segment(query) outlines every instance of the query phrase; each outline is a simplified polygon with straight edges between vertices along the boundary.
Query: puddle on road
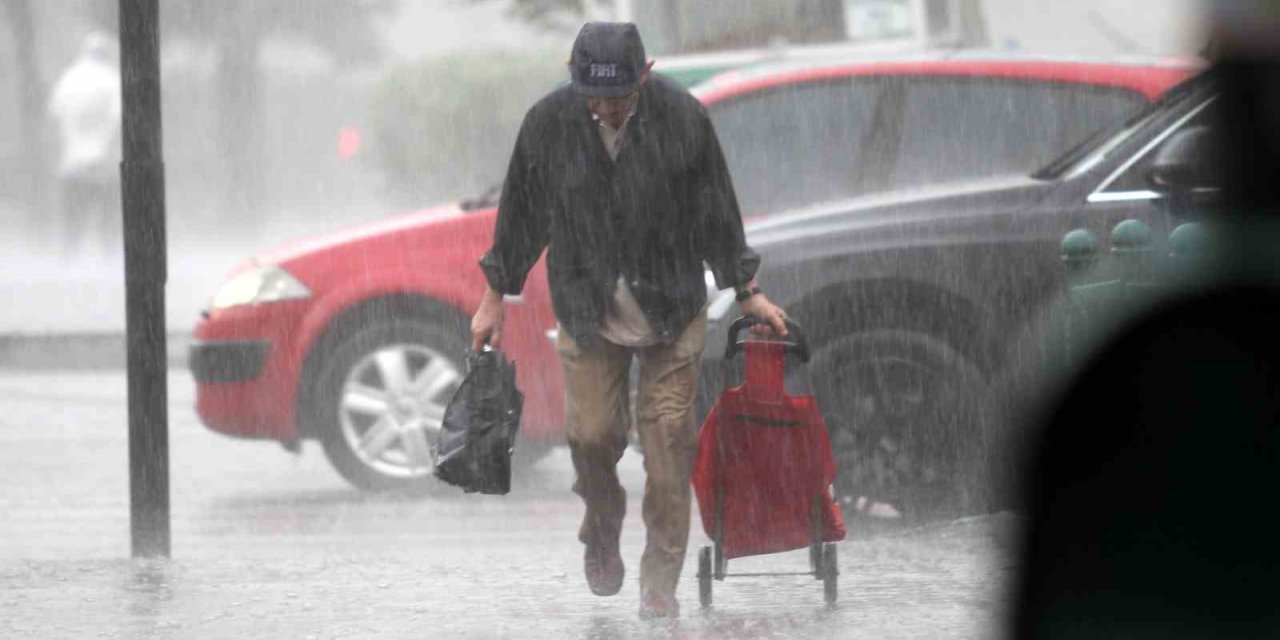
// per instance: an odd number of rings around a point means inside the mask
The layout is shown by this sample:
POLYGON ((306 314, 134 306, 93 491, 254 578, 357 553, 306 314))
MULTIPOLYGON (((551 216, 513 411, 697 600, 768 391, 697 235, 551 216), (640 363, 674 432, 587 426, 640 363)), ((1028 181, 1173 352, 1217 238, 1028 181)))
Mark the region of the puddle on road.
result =
MULTIPOLYGON (((698 609, 693 563, 687 564, 680 592, 684 617, 673 622, 644 622, 637 618, 638 593, 632 572, 622 592, 612 599, 589 596, 575 562, 581 557, 570 535, 511 530, 470 540, 399 537, 400 548, 359 548, 357 535, 348 553, 303 551, 274 558, 203 555, 200 559, 134 561, 18 562, 0 563, 0 587, 7 595, 0 627, 2 637, 89 637, 159 639, 230 637, 365 638, 380 637, 495 637, 604 639, 642 637, 703 638, 970 638, 999 636, 1006 584, 1013 572, 1007 546, 1018 523, 1013 516, 999 515, 915 528, 841 543, 841 599, 834 608, 823 605, 821 583, 806 577, 729 579, 715 584, 715 605, 709 612, 698 609), (555 540, 531 545, 528 540, 545 537, 555 540)), ((732 561, 731 571, 795 570, 807 562, 803 552, 732 561)), ((630 532, 624 539, 624 556, 633 572, 642 540, 630 532)))

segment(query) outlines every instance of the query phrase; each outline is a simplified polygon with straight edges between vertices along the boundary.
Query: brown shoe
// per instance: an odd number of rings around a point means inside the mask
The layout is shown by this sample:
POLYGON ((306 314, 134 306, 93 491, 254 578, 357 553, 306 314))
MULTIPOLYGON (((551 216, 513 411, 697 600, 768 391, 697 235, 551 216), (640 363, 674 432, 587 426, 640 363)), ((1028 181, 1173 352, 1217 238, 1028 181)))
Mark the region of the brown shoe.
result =
POLYGON ((618 545, 598 542, 587 542, 584 558, 584 570, 589 587, 592 593, 599 596, 611 596, 617 594, 621 589, 625 575, 625 567, 619 554, 618 545))
POLYGON ((655 590, 642 589, 639 615, 641 619, 678 618, 680 611, 679 603, 674 595, 661 593, 655 590))

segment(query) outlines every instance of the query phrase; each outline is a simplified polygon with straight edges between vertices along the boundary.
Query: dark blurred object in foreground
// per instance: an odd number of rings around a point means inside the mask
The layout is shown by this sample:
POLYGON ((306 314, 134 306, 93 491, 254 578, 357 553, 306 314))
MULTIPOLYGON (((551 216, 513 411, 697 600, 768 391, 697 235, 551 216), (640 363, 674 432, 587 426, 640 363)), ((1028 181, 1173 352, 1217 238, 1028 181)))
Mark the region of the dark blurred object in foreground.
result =
POLYGON ((523 407, 523 396, 515 385, 515 367, 497 350, 487 349, 469 356, 470 371, 447 407, 437 446, 436 476, 445 482, 458 486, 468 493, 505 494, 510 491, 511 475, 511 457, 523 407))
POLYGON ((1270 512, 1280 480, 1280 221, 1280 64, 1257 53, 1242 55, 1227 42, 1214 70, 1220 90, 1215 145, 1205 146, 1222 189, 1208 213, 1216 239, 1204 279, 1129 320, 1086 357, 1041 414, 1023 487, 1027 518, 1013 628, 1017 638, 1082 637, 1266 637, 1280 629, 1280 611, 1271 588, 1280 571, 1280 521, 1270 512))

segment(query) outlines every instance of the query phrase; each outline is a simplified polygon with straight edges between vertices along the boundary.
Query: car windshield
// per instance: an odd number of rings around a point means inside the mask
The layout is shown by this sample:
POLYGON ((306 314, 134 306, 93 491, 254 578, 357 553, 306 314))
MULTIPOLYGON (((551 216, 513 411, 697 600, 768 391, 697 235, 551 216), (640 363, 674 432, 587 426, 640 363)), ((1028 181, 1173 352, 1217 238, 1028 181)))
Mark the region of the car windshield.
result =
POLYGON ((1095 131, 1053 161, 1031 174, 1034 179, 1053 180, 1078 175, 1087 171, 1106 159, 1110 153, 1143 128, 1146 124, 1171 108, 1208 81, 1208 74, 1200 74, 1176 86, 1159 99, 1120 121, 1095 131))

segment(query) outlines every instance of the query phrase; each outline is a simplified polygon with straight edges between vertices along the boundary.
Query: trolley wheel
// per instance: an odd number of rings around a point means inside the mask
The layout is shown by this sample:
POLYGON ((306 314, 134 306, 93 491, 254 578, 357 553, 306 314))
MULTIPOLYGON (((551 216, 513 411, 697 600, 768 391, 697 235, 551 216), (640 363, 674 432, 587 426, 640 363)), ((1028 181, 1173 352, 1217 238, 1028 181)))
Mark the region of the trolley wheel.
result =
POLYGON ((838 547, 835 543, 824 543, 822 550, 822 577, 824 588, 825 601, 829 606, 836 602, 838 594, 838 580, 839 572, 837 551, 838 547))
POLYGON ((699 584, 699 599, 701 607, 706 608, 710 607, 712 603, 712 582, 713 578, 712 557, 712 548, 708 546, 702 546, 699 552, 698 561, 698 571, 697 576, 699 584))
POLYGON ((727 559, 724 553, 723 548, 719 542, 715 542, 713 554, 713 564, 714 570, 713 574, 716 580, 724 580, 727 572, 727 559))

